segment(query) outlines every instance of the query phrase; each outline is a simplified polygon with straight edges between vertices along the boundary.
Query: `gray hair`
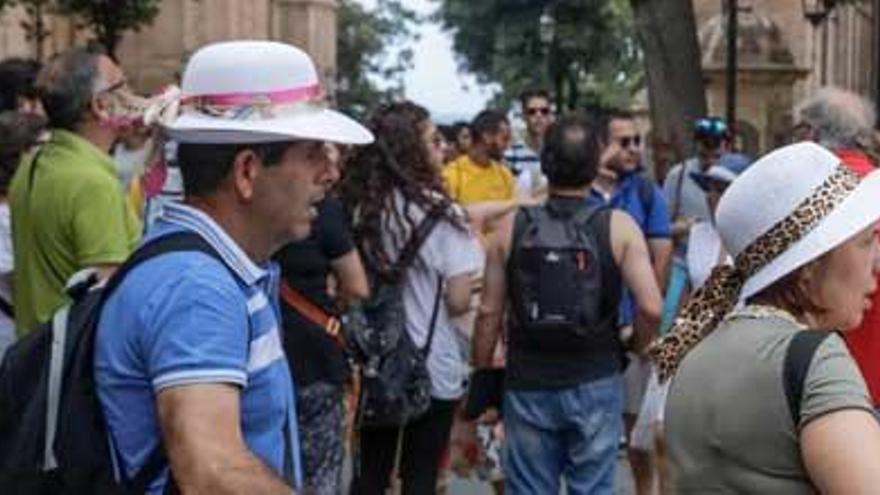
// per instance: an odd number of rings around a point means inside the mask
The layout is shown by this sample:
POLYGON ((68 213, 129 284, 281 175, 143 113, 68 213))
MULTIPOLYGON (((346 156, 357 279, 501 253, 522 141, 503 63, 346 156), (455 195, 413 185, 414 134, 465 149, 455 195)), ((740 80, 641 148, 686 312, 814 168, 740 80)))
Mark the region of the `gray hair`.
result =
POLYGON ((73 48, 56 56, 46 64, 37 77, 36 87, 52 128, 74 130, 82 120, 101 79, 98 64, 100 55, 83 48, 73 48))
POLYGON ((869 100, 857 94, 835 87, 823 87, 811 96, 807 98, 798 106, 797 115, 800 122, 808 124, 815 133, 815 138, 818 143, 830 148, 863 147, 871 140, 877 116, 872 104, 869 100))

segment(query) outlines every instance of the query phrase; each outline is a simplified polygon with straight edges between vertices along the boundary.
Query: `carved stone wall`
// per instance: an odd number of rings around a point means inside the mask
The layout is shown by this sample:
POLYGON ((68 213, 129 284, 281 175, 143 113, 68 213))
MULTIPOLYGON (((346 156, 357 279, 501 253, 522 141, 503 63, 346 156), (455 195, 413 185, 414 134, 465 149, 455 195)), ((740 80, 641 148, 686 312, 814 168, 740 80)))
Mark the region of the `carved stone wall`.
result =
MULTIPOLYGON (((785 143, 791 128, 793 108, 799 100, 824 83, 839 86, 875 98, 872 89, 873 55, 875 48, 871 23, 872 5, 865 3, 857 8, 852 6, 838 7, 824 25, 816 29, 804 18, 801 2, 792 0, 739 0, 740 7, 745 10, 740 16, 739 62, 737 112, 742 125, 750 134, 745 151, 753 154, 761 153, 785 143), (823 29, 827 29, 827 57, 823 55, 823 29), (827 65, 823 70, 822 59, 827 59, 827 65)), ((726 40, 724 30, 725 25, 720 0, 694 0, 695 13, 701 34, 704 73, 707 81, 707 100, 711 114, 723 116, 726 108, 725 73, 726 40), (708 30, 715 36, 706 36, 708 30)))
MULTIPOLYGON (((134 87, 143 92, 152 92, 177 79, 188 56, 199 47, 211 42, 235 39, 273 39, 292 43, 302 48, 311 55, 326 81, 333 81, 336 65, 336 0, 163 0, 160 12, 153 24, 138 32, 126 34, 118 50, 117 55, 134 87)), ((0 58, 11 56, 36 57, 37 53, 34 43, 28 41, 20 24, 26 17, 22 8, 11 8, 0 17, 0 58)), ((88 33, 77 29, 71 20, 56 16, 45 16, 51 27, 51 34, 44 44, 44 55, 48 56, 89 38, 88 33)))
MULTIPOLYGON (((820 85, 823 78, 822 55, 823 47, 823 30, 827 29, 827 66, 824 70, 826 84, 833 84, 875 98, 871 85, 871 75, 874 69, 872 61, 875 56, 873 50, 880 49, 872 27, 872 16, 876 14, 872 2, 864 2, 858 5, 838 6, 824 24, 815 29, 804 17, 801 0, 739 0, 740 7, 751 7, 756 14, 772 20, 779 28, 793 56, 796 65, 809 71, 807 77, 795 85, 794 96, 798 100, 820 85)), ((698 25, 702 25, 721 12, 722 0, 693 0, 698 25)))

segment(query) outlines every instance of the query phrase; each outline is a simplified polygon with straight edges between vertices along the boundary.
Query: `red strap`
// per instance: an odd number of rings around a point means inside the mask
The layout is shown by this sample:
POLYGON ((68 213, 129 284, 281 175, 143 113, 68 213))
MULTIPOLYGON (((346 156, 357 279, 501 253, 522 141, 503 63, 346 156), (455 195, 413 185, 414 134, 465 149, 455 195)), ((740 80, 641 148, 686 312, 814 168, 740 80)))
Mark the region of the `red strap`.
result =
POLYGON ((341 329, 341 323, 339 319, 329 314, 323 309, 311 301, 294 288, 289 285, 286 281, 282 280, 280 284, 280 293, 281 297, 286 304, 295 309, 303 316, 310 321, 323 328, 330 337, 341 347, 345 346, 344 338, 341 329))

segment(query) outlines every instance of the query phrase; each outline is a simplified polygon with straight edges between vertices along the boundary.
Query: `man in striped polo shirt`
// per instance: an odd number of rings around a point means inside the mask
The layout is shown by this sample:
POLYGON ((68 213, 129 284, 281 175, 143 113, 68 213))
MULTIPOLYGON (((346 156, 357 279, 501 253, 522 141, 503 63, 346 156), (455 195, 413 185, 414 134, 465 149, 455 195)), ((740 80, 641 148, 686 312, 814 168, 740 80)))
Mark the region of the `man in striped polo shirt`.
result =
POLYGON ((549 92, 543 89, 527 89, 520 97, 520 101, 522 112, 526 125, 526 134, 522 140, 517 140, 504 155, 504 160, 516 178, 519 192, 525 195, 533 195, 540 194, 546 190, 547 181, 541 169, 541 161, 540 156, 543 146, 545 133, 554 120, 554 113, 549 92))
POLYGON ((340 174, 331 143, 362 144, 372 141, 371 133, 345 116, 323 108, 316 70, 306 54, 293 46, 263 41, 215 43, 196 52, 183 76, 182 114, 166 125, 166 132, 179 143, 178 160, 184 184, 184 202, 168 205, 143 242, 182 232, 201 240, 208 250, 170 252, 147 260, 132 270, 108 299, 100 317, 95 354, 95 375, 118 478, 131 479, 159 459, 169 466, 153 479, 147 491, 151 495, 163 493, 173 484, 182 493, 237 494, 241 493, 288 494, 302 486, 293 383, 281 343, 278 302, 278 267, 269 261, 272 253, 288 242, 308 234, 317 203, 340 174))

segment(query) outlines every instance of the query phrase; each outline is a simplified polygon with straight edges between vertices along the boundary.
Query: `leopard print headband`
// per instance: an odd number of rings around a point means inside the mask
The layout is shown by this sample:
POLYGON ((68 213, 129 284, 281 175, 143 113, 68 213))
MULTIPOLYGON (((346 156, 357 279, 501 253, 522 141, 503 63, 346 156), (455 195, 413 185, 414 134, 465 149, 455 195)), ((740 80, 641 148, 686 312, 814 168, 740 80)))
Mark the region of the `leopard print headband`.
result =
POLYGON ((735 258, 733 266, 717 266, 703 287, 697 290, 676 319, 670 332, 652 344, 649 352, 656 364, 660 380, 664 381, 673 375, 683 357, 714 329, 735 305, 744 284, 749 278, 808 234, 838 205, 858 186, 859 179, 856 174, 841 164, 824 182, 789 215, 748 246, 735 258))

